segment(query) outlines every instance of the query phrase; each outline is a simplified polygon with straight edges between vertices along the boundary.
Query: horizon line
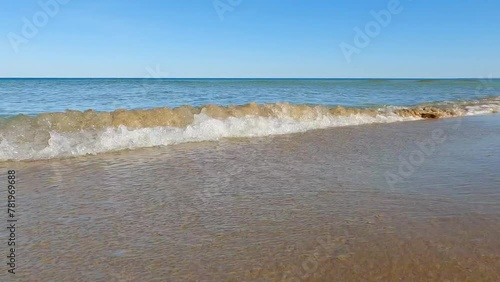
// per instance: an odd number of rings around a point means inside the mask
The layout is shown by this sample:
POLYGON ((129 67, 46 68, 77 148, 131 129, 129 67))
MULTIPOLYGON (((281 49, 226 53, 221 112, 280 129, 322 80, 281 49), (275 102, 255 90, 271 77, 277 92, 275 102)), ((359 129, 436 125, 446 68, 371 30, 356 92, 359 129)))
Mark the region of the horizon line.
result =
POLYGON ((461 79, 465 80, 482 79, 500 79, 500 77, 161 77, 157 78, 151 77, 28 77, 17 76, 13 77, 0 77, 0 79, 148 79, 152 80, 173 79, 263 79, 275 79, 292 80, 296 79, 325 80, 357 79, 374 80, 415 80, 419 79, 436 80, 457 80, 461 79))

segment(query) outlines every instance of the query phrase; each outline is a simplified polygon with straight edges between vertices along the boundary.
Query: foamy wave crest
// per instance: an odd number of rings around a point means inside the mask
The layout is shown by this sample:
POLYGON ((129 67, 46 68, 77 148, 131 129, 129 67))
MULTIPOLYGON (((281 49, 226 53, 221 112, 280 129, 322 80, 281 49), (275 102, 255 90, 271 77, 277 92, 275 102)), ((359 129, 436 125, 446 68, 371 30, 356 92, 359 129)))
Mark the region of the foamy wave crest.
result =
POLYGON ((252 137, 302 132, 313 129, 353 125, 395 122, 431 118, 451 117, 500 111, 500 99, 496 97, 472 102, 434 104, 409 108, 399 107, 386 107, 378 109, 364 109, 300 105, 294 105, 283 103, 258 105, 253 103, 247 105, 226 107, 210 105, 197 108, 186 106, 174 109, 162 108, 147 110, 118 110, 111 113, 69 111, 62 113, 49 113, 31 117, 21 115, 0 121, 0 160, 28 160, 56 158, 100 153, 120 150, 169 145, 188 142, 207 141, 230 137, 252 137))

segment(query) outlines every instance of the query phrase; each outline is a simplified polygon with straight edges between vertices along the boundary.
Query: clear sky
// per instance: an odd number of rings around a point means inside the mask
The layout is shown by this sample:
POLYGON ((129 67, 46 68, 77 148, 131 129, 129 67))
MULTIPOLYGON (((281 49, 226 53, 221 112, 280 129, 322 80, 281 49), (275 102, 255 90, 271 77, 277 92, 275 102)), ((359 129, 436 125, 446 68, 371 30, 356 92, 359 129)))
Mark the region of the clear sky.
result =
POLYGON ((0 0, 0 77, 421 77, 500 77, 500 1, 492 0, 433 1, 415 0, 375 0, 368 1, 340 0, 144 0, 0 0), (372 10, 380 15, 378 21, 372 10))

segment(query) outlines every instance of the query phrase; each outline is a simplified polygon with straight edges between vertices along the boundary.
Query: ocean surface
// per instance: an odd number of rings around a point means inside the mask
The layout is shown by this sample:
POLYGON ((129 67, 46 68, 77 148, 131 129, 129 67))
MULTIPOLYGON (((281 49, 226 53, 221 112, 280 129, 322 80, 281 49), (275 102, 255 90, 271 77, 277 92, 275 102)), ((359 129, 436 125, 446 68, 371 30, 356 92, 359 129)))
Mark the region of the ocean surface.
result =
POLYGON ((450 80, 414 79, 231 79, 5 79, 0 79, 0 160, 25 160, 58 158, 123 150, 220 139, 230 137, 251 137, 302 132, 313 129, 372 123, 383 123, 409 120, 495 113, 500 110, 500 79, 458 79, 450 80))
MULTIPOLYGON (((127 79, 0 79, 0 182, 0 199, 8 199, 6 171, 16 170, 16 277, 0 272, 0 281, 411 281, 500 281, 500 97, 500 80, 345 80, 127 79)), ((9 238, 9 229, 1 228, 0 237, 9 238)))
POLYGON ((468 101, 491 96, 498 96, 500 89, 500 79, 448 79, 444 80, 426 79, 295 79, 37 79, 10 79, 2 78, 0 82, 0 95, 3 100, 0 106, 0 116, 7 117, 19 114, 33 115, 51 112, 61 112, 68 109, 84 111, 90 109, 97 111, 112 111, 118 109, 148 109, 158 107, 177 107, 186 105, 199 106, 208 104, 227 105, 239 105, 255 102, 259 104, 268 103, 287 102, 295 104, 312 104, 317 105, 358 107, 407 106, 440 101, 468 101))

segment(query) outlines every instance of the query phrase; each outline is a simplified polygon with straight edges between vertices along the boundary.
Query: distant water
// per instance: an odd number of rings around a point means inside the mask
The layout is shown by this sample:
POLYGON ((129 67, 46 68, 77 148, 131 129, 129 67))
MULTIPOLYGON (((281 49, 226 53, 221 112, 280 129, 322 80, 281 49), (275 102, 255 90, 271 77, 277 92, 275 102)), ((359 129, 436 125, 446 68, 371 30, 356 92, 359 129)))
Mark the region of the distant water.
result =
POLYGON ((480 79, 440 80, 418 79, 407 80, 399 79, 270 79, 0 79, 0 96, 3 100, 0 106, 0 116, 11 116, 19 114, 34 115, 41 113, 92 109, 96 111, 112 111, 119 108, 128 109, 145 109, 157 107, 177 107, 185 105, 199 106, 207 104, 228 105, 239 105, 251 102, 266 103, 286 102, 297 104, 338 105, 356 107, 365 107, 385 105, 406 106, 439 101, 473 100, 489 96, 499 96, 500 79, 480 79))
POLYGON ((3 101, 0 105, 0 160, 44 159, 94 154, 129 149, 169 145, 181 143, 214 140, 230 137, 252 137, 302 132, 313 129, 363 124, 397 122, 427 118, 436 118, 483 114, 500 112, 500 80, 479 80, 469 79, 443 80, 415 79, 411 80, 339 79, 0 79, 0 91, 3 101))

